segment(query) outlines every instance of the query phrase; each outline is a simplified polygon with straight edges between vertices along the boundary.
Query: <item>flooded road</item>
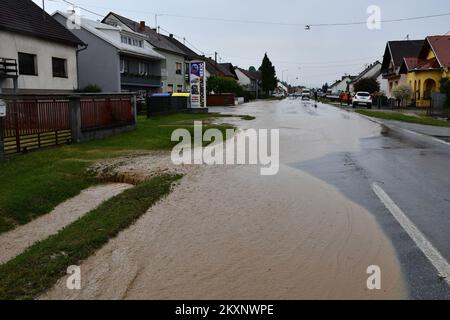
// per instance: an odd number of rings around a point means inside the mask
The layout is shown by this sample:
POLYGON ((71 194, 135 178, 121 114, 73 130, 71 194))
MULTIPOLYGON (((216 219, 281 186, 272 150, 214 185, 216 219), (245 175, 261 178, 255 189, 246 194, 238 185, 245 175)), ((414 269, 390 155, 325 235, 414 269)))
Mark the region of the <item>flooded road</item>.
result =
MULTIPOLYGON (((354 200, 333 183, 329 183, 317 171, 333 167, 333 163, 322 161, 331 155, 363 152, 364 141, 381 137, 381 127, 356 115, 322 104, 316 106, 296 100, 285 100, 280 102, 256 102, 233 108, 218 108, 210 111, 253 115, 257 119, 253 121, 235 120, 240 128, 280 128, 280 172, 274 176, 260 176, 259 169, 253 166, 206 166, 188 173, 172 194, 149 210, 136 224, 123 232, 81 265, 82 279, 82 291, 68 291, 63 278, 42 299, 348 299, 404 299, 410 296, 402 265, 393 244, 369 206, 354 200), (382 289, 370 291, 367 287, 367 268, 373 265, 380 266, 382 274, 382 289)), ((336 161, 352 167, 352 162, 345 159, 336 161)))

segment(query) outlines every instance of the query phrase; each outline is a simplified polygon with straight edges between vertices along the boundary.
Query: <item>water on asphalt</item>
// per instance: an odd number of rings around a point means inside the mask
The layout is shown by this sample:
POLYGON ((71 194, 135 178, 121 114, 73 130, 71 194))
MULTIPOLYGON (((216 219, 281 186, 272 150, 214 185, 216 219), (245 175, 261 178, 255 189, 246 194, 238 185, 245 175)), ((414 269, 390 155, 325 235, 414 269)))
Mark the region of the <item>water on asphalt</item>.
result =
POLYGON ((408 287, 394 246, 372 212, 318 175, 313 174, 315 160, 318 166, 328 165, 321 160, 329 155, 362 151, 362 141, 381 136, 381 127, 356 115, 326 105, 303 102, 296 100, 285 100, 280 102, 256 102, 235 108, 219 108, 213 111, 256 116, 254 121, 232 120, 241 128, 280 128, 280 172, 274 176, 261 176, 256 166, 207 166, 189 173, 168 197, 157 204, 133 226, 123 232, 82 264, 82 291, 68 291, 63 277, 42 299, 347 299, 401 299, 409 297, 408 287), (373 265, 380 266, 382 274, 382 290, 367 290, 367 268, 373 265), (309 164, 309 168, 302 168, 302 164, 309 164))

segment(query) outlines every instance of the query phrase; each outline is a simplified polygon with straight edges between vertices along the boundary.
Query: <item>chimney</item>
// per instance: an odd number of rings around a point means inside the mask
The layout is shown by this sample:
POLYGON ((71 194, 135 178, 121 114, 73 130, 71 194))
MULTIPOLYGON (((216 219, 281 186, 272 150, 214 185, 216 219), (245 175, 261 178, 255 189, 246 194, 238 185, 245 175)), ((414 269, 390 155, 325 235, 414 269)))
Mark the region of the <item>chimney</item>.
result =
POLYGON ((172 38, 174 37, 174 34, 170 34, 169 37, 172 38))
POLYGON ((145 31, 146 26, 145 21, 140 21, 139 30, 141 31, 145 31))

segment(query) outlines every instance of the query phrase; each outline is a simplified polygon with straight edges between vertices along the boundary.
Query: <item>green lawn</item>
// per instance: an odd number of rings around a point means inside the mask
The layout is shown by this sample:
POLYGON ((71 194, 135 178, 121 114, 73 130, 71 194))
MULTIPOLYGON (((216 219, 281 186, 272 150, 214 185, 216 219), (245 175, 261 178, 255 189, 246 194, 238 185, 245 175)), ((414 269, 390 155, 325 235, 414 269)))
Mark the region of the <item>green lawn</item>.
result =
MULTIPOLYGON (((24 155, 17 155, 4 162, 0 162, 0 233, 10 230, 19 225, 25 224, 37 217, 51 211, 56 205, 78 194, 82 190, 97 183, 94 179, 86 173, 86 169, 96 160, 115 157, 134 151, 165 150, 170 150, 176 143, 170 141, 172 131, 177 128, 185 128, 193 132, 193 120, 200 120, 206 121, 221 115, 216 114, 196 114, 180 113, 148 119, 139 116, 137 130, 107 139, 37 151, 24 155)), ((215 127, 224 130, 230 126, 204 125, 204 129, 215 127)))
POLYGON ((405 115, 401 113, 395 112, 383 112, 363 110, 357 110, 356 112, 363 115, 387 120, 392 120, 419 124, 435 126, 444 127, 450 127, 450 121, 440 120, 425 116, 415 116, 405 115))

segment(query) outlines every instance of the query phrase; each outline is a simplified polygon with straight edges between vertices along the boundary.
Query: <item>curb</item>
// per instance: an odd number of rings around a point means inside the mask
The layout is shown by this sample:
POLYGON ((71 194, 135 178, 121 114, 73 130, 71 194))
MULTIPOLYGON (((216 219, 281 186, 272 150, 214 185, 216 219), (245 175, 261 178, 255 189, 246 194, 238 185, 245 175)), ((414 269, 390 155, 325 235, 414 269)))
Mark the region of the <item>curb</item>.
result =
POLYGON ((390 131, 395 133, 403 138, 409 139, 414 141, 412 142, 419 142, 427 144, 430 144, 434 146, 438 144, 439 145, 443 145, 450 146, 450 143, 432 136, 396 126, 391 124, 387 124, 380 120, 354 112, 356 114, 389 130, 390 131), (411 135, 415 135, 415 139, 411 139, 411 135))

